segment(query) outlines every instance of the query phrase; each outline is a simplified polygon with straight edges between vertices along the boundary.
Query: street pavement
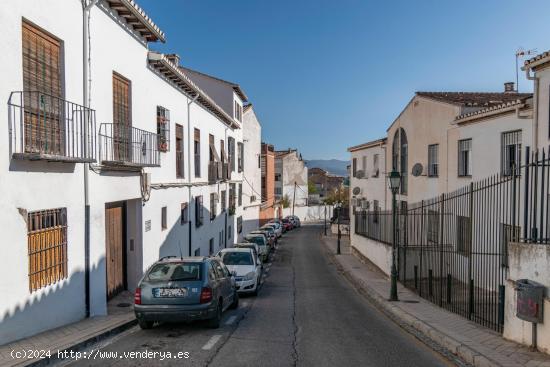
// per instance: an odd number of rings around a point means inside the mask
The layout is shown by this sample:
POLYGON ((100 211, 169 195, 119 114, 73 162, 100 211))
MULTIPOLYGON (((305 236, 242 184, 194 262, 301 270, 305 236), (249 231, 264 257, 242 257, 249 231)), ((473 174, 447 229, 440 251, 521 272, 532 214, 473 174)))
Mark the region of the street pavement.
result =
POLYGON ((200 366, 370 366, 449 366, 453 364, 403 330, 375 308, 340 275, 319 240, 321 226, 304 226, 286 234, 271 260, 265 267, 265 279, 258 297, 242 297, 239 309, 226 312, 221 327, 216 330, 208 329, 203 323, 183 324, 165 324, 143 331, 135 327, 113 338, 85 350, 87 359, 62 363, 78 366, 156 366, 177 365, 200 366), (180 352, 180 358, 166 359, 168 351, 173 358, 180 352), (143 358, 146 350, 151 358, 143 358), (130 357, 129 352, 141 353, 130 357))

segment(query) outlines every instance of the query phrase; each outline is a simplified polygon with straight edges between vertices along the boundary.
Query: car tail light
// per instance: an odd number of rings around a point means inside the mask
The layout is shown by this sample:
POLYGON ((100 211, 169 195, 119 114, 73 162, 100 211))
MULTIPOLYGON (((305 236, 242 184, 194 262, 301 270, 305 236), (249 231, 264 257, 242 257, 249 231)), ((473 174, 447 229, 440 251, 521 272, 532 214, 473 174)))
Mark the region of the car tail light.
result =
POLYGON ((137 305, 141 305, 141 288, 136 288, 134 298, 134 303, 137 305))
POLYGON ((207 303, 211 301, 212 301, 212 289, 207 287, 203 287, 201 291, 200 298, 200 303, 207 303))

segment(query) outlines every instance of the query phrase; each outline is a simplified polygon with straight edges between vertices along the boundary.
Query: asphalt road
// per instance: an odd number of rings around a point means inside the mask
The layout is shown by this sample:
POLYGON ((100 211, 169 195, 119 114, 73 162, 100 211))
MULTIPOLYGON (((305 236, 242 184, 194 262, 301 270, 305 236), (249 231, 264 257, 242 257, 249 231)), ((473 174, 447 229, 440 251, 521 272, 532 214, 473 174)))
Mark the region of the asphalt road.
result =
POLYGON ((168 365, 209 366, 260 366, 264 367, 297 366, 448 366, 452 364, 384 316, 364 298, 338 273, 319 240, 320 227, 304 226, 285 235, 270 264, 266 264, 266 276, 258 297, 242 297, 239 309, 227 312, 224 316, 223 326, 216 330, 208 329, 203 323, 160 325, 151 330, 142 331, 136 327, 85 351, 89 354, 94 354, 96 359, 75 361, 70 365, 85 366, 164 366, 168 365), (130 357, 121 353, 136 352, 158 352, 154 358, 130 357), (117 352, 116 358, 106 359, 106 352, 113 358, 117 352), (173 358, 177 353, 181 353, 180 358, 173 358), (173 357, 167 360, 167 352, 173 357))

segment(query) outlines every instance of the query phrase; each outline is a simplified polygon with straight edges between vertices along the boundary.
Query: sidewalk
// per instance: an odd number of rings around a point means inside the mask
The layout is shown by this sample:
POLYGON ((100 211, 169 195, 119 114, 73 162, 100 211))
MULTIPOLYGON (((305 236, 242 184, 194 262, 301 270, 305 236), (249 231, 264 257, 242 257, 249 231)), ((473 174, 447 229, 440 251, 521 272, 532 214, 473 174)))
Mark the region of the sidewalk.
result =
POLYGON ((321 240, 343 274, 357 289, 387 315, 406 329, 412 330, 421 334, 426 338, 468 363, 475 366, 501 366, 550 367, 550 356, 539 352, 531 352, 529 348, 504 339, 501 335, 472 322, 460 316, 440 308, 398 284, 398 294, 401 302, 388 302, 390 282, 387 276, 365 258, 352 255, 348 238, 342 236, 341 247, 341 255, 336 255, 336 235, 326 237, 321 236, 321 240))
POLYGON ((136 324, 136 322, 132 307, 116 308, 116 305, 109 305, 109 315, 93 317, 71 324, 51 330, 8 344, 0 346, 0 366, 28 366, 47 365, 58 358, 58 351, 77 351, 87 346, 105 338, 123 331, 136 324), (42 359, 40 358, 24 357, 25 353, 33 352, 34 351, 42 351, 51 353, 51 358, 42 359), (19 359, 15 355, 15 353, 20 353, 19 359))

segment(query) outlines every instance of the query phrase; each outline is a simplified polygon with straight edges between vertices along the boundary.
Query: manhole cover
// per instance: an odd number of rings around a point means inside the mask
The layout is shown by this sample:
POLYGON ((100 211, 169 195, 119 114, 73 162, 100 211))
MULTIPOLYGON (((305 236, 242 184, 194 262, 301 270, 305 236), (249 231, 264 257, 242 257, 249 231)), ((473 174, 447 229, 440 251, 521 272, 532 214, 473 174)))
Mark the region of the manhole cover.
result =
POLYGON ((419 303, 419 301, 415 300, 401 300, 401 302, 408 303, 419 303))
POLYGON ((124 303, 119 303, 118 302, 117 307, 130 307, 131 305, 130 303, 126 303, 122 302, 124 303))

